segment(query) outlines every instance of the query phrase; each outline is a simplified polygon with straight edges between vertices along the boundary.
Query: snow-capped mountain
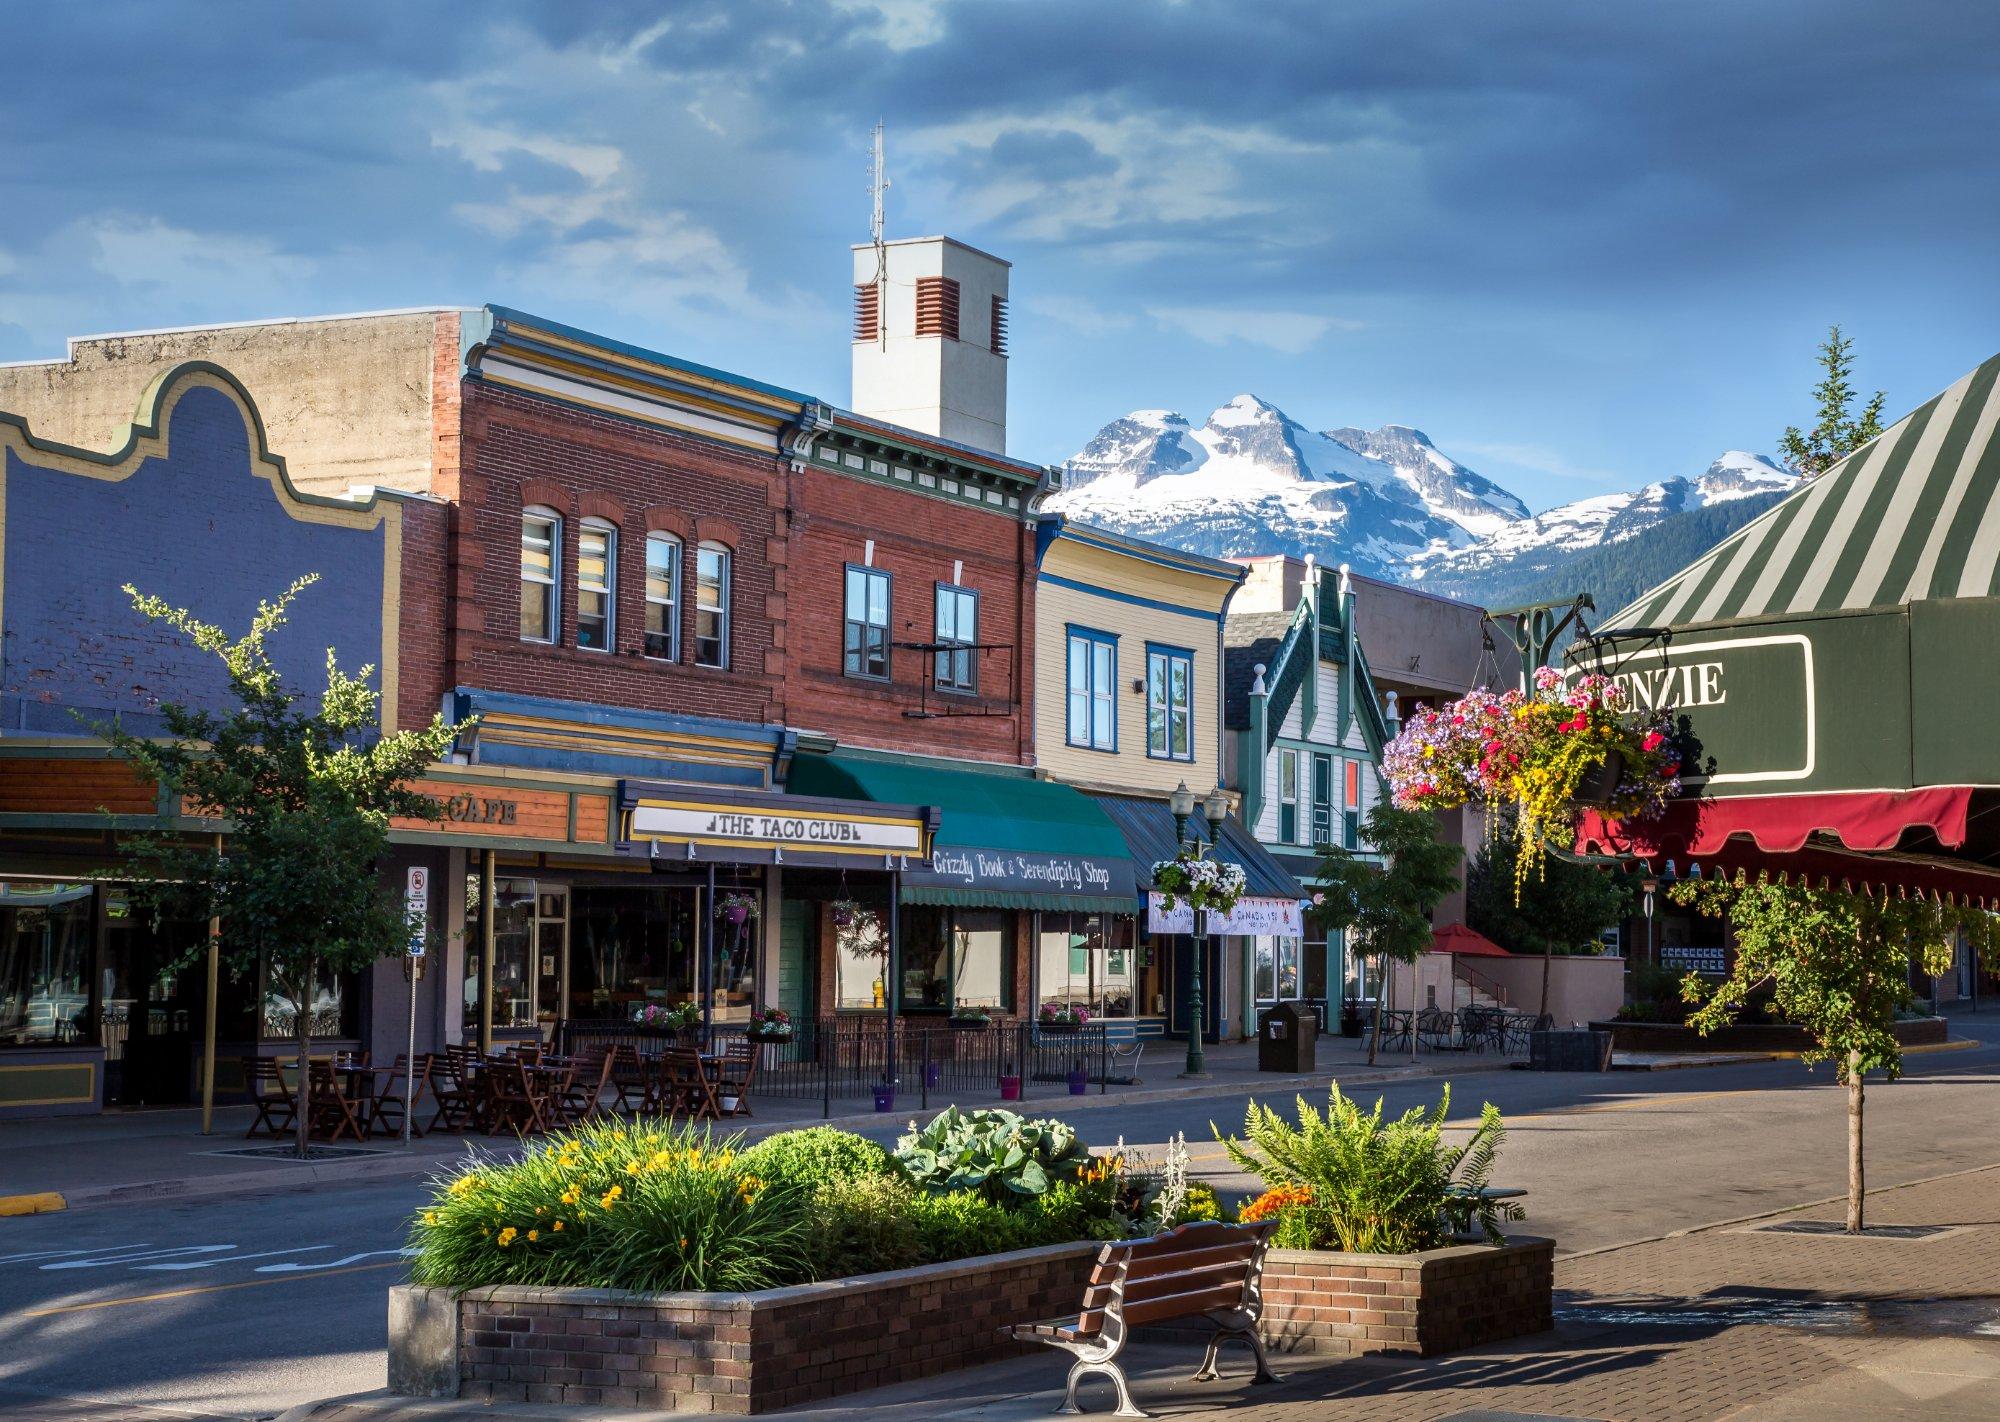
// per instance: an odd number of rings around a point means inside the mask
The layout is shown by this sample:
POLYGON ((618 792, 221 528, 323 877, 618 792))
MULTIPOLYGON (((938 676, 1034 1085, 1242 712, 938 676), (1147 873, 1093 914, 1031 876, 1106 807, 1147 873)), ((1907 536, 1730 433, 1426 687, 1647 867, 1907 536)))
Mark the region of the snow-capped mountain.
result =
POLYGON ((1798 486, 1798 476, 1767 457, 1741 451, 1727 451, 1696 478, 1676 477, 1648 484, 1633 492, 1595 496, 1569 503, 1506 526, 1469 547, 1432 550, 1411 560, 1407 575, 1418 581, 1433 577, 1463 580, 1505 567, 1510 576, 1550 568, 1576 552, 1633 538, 1675 514, 1758 495, 1789 492, 1798 486))
POLYGON ((1383 576, 1400 576, 1411 559, 1426 550, 1464 549, 1529 517, 1520 499, 1438 451, 1421 432, 1405 426, 1313 432, 1260 398, 1245 394, 1216 409, 1199 428, 1177 412, 1138 410, 1106 426, 1069 462, 1065 489, 1048 506, 1072 517, 1208 554, 1306 553, 1383 576))
POLYGON ((1548 570, 1592 548, 1629 539, 1680 513, 1797 488, 1797 476, 1764 455, 1727 451, 1697 478, 1673 477, 1627 493, 1594 496, 1533 516, 1516 496, 1438 450, 1422 432, 1405 425, 1312 431, 1262 399, 1245 393, 1218 408, 1198 427, 1180 413, 1157 409, 1135 411, 1106 425, 1067 465, 1065 487, 1046 507, 1072 518, 1211 555, 1313 554, 1321 561, 1400 581, 1435 581, 1462 595, 1496 579, 1548 570))

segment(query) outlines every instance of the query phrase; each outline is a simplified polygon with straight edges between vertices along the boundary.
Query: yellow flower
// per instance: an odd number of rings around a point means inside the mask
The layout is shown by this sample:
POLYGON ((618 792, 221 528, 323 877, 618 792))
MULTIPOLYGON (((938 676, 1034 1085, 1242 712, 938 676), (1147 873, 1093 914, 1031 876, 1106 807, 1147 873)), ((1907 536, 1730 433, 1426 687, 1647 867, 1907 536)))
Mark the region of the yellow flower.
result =
POLYGON ((640 1173, 643 1167, 639 1161, 634 1160, 627 1163, 625 1170, 626 1174, 635 1176, 640 1173))
POLYGON ((561 1232, 564 1228, 564 1223, 558 1218, 552 1225, 553 1232, 561 1232))
POLYGON ((684 1252, 687 1248, 689 1242, 687 1237, 681 1237, 679 1241, 679 1246, 684 1252))
POLYGON ((510 1226, 503 1229, 497 1239, 498 1248, 507 1248, 517 1236, 517 1230, 510 1226))
POLYGON ((528 1232, 527 1238, 531 1243, 537 1241, 539 1236, 538 1230, 531 1228, 528 1232))
POLYGON ((448 1193, 455 1197, 462 1197, 478 1186, 480 1179, 476 1173, 470 1173, 455 1179, 448 1188, 448 1193))
POLYGON ((559 1198, 562 1205, 576 1206, 581 1200, 581 1188, 576 1184, 572 1183, 559 1198))
POLYGON ((434 1210, 428 1210, 424 1212, 422 1217, 424 1225, 428 1227, 434 1227, 437 1223, 438 1216, 434 1210))
POLYGON ((607 1192, 600 1197, 599 1202, 601 1208, 608 1211, 612 1208, 614 1204, 623 1194, 622 1187, 614 1184, 607 1192))

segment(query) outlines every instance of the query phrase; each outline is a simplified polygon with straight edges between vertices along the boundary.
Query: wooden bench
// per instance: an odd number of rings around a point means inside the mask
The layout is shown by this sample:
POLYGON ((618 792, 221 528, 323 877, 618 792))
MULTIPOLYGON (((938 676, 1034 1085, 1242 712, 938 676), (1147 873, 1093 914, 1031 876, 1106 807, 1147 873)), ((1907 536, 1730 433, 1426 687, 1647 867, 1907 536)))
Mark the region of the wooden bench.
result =
POLYGON ((1247 1342, 1255 1358, 1257 1384, 1280 1380, 1270 1369, 1258 1328, 1262 1310, 1261 1273, 1273 1222, 1239 1225, 1204 1222, 1188 1224, 1147 1240, 1107 1244, 1097 1258, 1076 1318, 1017 1325, 1001 1330, 1009 1338, 1058 1348, 1075 1355, 1060 1413, 1078 1414, 1078 1385, 1093 1373, 1107 1377, 1116 1389, 1118 1417, 1151 1417, 1133 1403, 1119 1359, 1135 1326, 1206 1317, 1215 1327, 1194 1381, 1214 1380, 1221 1344, 1232 1339, 1247 1342))

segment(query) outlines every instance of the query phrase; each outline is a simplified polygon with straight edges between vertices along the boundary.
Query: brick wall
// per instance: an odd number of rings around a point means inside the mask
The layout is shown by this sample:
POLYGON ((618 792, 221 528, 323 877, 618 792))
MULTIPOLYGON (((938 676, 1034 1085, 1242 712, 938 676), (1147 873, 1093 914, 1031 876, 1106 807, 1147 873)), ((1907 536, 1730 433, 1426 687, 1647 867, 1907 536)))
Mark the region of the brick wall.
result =
POLYGON ((642 709, 769 723, 786 719, 781 668, 785 642, 785 514, 778 459, 681 437, 474 383, 463 390, 463 427, 452 532, 449 679, 456 684, 642 709), (524 643, 519 636, 519 547, 521 511, 528 505, 552 506, 563 518, 560 644, 524 643), (619 530, 613 652, 577 649, 575 575, 580 522, 585 516, 606 519, 619 530), (673 663, 642 657, 646 534, 659 529, 681 538, 685 552, 680 605, 680 661, 673 663), (694 549, 705 538, 731 548, 730 650, 727 670, 694 665, 694 549))
POLYGON ((411 500, 402 505, 402 573, 398 614, 399 682, 396 726, 405 729, 426 725, 439 708, 449 685, 446 679, 447 626, 450 603, 449 531, 453 510, 441 503, 411 500))
MULTIPOLYGON (((1007 1325, 1074 1312, 1098 1246, 1085 1242, 751 1294, 639 1294, 614 1291, 519 1288, 476 1289, 454 1299, 450 1290, 401 1288, 392 1302, 391 1386, 418 1391, 407 1379, 450 1372, 439 1358, 412 1359, 413 1350, 438 1354, 455 1347, 459 1397, 656 1409, 685 1412, 757 1413, 926 1376, 1030 1350, 998 1336, 1007 1325), (456 1307, 456 1327, 427 1333, 440 1311, 456 1307)), ((1050 1386, 1061 1377, 1052 1359, 1050 1386)))
POLYGON ((1350 1355, 1382 1353, 1430 1356, 1545 1330, 1552 1326, 1553 1241, 1518 1236, 1501 1249, 1483 1245, 1458 1246, 1411 1255, 1376 1255, 1275 1249, 1268 1252, 1263 1278, 1265 1339, 1277 1351, 1350 1355))
POLYGON ((837 735, 845 743, 987 761, 1022 763, 1032 761, 1031 716, 1021 713, 1031 694, 1033 534, 1016 515, 989 513, 810 465, 789 477, 792 538, 787 702, 796 725, 837 735), (1004 646, 977 656, 977 695, 927 694, 929 710, 983 714, 912 719, 933 666, 926 653, 891 648, 888 683, 844 676, 844 583, 847 564, 863 565, 869 540, 874 542, 873 566, 891 575, 891 642, 929 642, 935 637, 935 587, 953 581, 954 563, 964 564, 957 584, 978 591, 979 641, 1004 646))

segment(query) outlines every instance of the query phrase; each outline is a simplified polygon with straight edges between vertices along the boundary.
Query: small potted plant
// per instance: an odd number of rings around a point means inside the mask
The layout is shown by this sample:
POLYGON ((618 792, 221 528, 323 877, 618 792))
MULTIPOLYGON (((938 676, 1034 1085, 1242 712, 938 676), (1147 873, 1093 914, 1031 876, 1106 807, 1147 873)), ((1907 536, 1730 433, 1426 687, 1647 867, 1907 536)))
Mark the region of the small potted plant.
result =
POLYGON ((717 916, 733 926, 740 927, 758 914, 757 896, 748 893, 730 892, 719 897, 716 906, 717 916))
POLYGON ((844 897, 831 902, 831 917, 836 928, 843 929, 850 927, 867 911, 858 901, 844 897))
POLYGON ((793 1023, 788 1013, 778 1007, 767 1007, 760 1010, 752 1020, 746 1033, 749 1040, 770 1043, 789 1042, 793 1035, 793 1023))
POLYGON ((1022 1079, 1013 1061, 1009 1059, 1003 1062, 998 1081, 1001 1101, 1019 1101, 1022 1096, 1022 1079))
POLYGON ((1340 1018, 1340 1033, 1343 1038, 1359 1038, 1363 1033, 1363 1020, 1360 999, 1350 997, 1343 1000, 1340 1018))
POLYGON ((1091 1015, 1086 1008, 1078 1004, 1055 1002, 1048 1002, 1043 1004, 1038 1014, 1038 1025, 1045 1034, 1073 1034, 1091 1020, 1091 1015))
POLYGON ((985 1031, 991 1025, 992 1017, 987 1009, 979 1005, 957 1002, 948 1020, 949 1029, 961 1031, 985 1031))
POLYGON ((1081 1096, 1087 1094, 1089 1085, 1088 1072, 1080 1057, 1067 1073, 1067 1081, 1069 1092, 1072 1096, 1081 1096))

